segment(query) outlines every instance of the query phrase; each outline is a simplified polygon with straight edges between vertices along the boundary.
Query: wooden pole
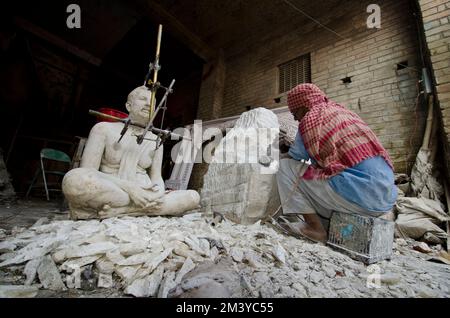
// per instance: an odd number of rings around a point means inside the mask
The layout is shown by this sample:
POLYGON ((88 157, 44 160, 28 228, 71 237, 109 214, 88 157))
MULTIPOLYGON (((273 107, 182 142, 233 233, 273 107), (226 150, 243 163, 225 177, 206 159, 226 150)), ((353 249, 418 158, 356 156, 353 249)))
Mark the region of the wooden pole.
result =
POLYGON ((422 149, 427 150, 429 149, 430 141, 431 134, 433 121, 434 113, 433 109, 434 103, 434 99, 433 95, 430 95, 428 109, 428 114, 426 128, 424 136, 423 144, 422 145, 422 149))

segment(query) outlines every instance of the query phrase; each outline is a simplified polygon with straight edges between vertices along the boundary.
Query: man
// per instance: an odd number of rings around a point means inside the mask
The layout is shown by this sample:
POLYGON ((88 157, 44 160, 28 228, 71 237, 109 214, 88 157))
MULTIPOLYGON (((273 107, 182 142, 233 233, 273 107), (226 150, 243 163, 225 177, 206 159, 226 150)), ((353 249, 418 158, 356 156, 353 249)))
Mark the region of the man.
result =
POLYGON ((325 242, 328 235, 321 221, 329 220, 333 211, 366 215, 378 217, 390 211, 395 203, 397 196, 397 189, 394 183, 393 166, 388 154, 376 136, 358 115, 330 100, 326 96, 318 87, 312 84, 301 84, 288 93, 288 106, 295 120, 299 122, 299 130, 294 144, 289 151, 290 159, 281 160, 277 178, 284 215, 298 214, 303 216, 304 222, 283 225, 290 231, 298 235, 305 236, 315 241, 325 242), (311 160, 312 164, 303 174, 303 165, 300 160, 311 160))
MULTIPOLYGON (((199 194, 194 191, 174 191, 167 194, 161 174, 163 147, 156 149, 157 136, 149 132, 141 145, 137 145, 136 136, 143 133, 143 129, 132 125, 119 143, 124 124, 119 122, 112 123, 102 122, 93 127, 90 134, 82 157, 81 168, 70 171, 63 180, 63 191, 69 203, 73 218, 78 219, 105 218, 124 215, 138 216, 143 215, 179 215, 187 211, 198 208, 200 199, 199 194)), ((145 126, 149 122, 150 92, 144 87, 139 87, 130 93, 126 106, 132 122, 145 126)))

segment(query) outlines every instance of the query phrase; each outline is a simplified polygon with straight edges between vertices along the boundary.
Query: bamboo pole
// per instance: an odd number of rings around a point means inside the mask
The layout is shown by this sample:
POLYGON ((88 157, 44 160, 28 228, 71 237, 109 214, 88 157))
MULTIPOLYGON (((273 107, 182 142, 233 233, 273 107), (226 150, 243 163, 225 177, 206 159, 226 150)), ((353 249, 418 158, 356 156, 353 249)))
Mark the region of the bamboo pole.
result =
POLYGON ((430 140, 433 122, 434 113, 433 109, 434 103, 434 96, 430 94, 428 109, 428 114, 426 128, 423 141, 422 148, 422 149, 427 150, 429 150, 430 140))
MULTIPOLYGON (((153 84, 156 84, 158 79, 159 65, 160 54, 162 35, 162 25, 159 25, 157 42, 156 51, 155 67, 153 77, 153 84)), ((156 89, 153 89, 152 92, 150 106, 150 112, 149 119, 153 118, 153 115, 155 111, 156 101, 156 89)))

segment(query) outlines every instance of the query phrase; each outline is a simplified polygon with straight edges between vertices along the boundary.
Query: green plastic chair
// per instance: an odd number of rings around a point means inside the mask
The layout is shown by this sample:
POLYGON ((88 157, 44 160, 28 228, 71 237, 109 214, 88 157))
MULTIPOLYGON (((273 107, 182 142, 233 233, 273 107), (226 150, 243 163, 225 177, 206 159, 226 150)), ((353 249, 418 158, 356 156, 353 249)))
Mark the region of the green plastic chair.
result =
POLYGON ((71 160, 69 156, 65 153, 54 149, 45 148, 40 151, 40 168, 38 168, 33 179, 29 188, 26 195, 27 199, 34 185, 37 180, 40 173, 42 173, 42 176, 46 193, 47 201, 50 201, 49 191, 61 191, 61 189, 49 189, 46 176, 48 174, 58 175, 62 177, 65 175, 70 168, 71 160), (57 171, 45 170, 44 160, 49 160, 63 162, 68 164, 68 169, 65 171, 57 171))

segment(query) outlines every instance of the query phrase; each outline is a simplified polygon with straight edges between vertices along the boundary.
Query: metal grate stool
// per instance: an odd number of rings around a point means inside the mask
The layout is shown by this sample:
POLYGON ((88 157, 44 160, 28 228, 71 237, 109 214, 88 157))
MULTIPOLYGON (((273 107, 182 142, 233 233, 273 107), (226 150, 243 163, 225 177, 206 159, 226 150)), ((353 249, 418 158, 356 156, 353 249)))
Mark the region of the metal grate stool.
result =
POLYGON ((330 222, 328 245, 352 258, 363 262, 367 265, 391 258, 392 254, 394 234, 394 222, 372 217, 346 213, 334 212, 330 222))

